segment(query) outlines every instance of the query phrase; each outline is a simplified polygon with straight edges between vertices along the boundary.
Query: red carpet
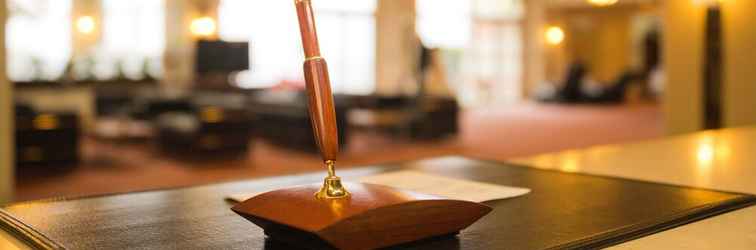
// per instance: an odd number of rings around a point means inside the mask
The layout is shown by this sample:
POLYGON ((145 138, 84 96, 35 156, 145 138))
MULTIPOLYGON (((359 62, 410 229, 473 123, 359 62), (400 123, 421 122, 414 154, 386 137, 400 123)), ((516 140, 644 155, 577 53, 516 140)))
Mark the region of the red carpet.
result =
POLYGON ((467 112, 463 120, 463 131, 461 139, 467 155, 491 159, 505 160, 509 158, 602 144, 608 144, 647 139, 663 135, 662 113, 656 105, 646 104, 639 104, 620 106, 594 106, 578 105, 574 106, 530 104, 515 107, 486 110, 475 110, 467 112))

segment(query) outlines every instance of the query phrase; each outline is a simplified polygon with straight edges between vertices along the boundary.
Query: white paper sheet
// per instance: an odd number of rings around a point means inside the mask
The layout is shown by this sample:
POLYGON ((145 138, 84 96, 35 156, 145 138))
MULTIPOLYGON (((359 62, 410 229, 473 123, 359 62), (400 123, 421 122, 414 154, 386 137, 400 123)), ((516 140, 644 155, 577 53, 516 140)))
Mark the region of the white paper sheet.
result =
MULTIPOLYGON (((481 202, 511 198, 524 195, 530 192, 531 189, 498 185, 459 179, 429 174, 417 171, 406 170, 368 176, 360 178, 358 182, 384 185, 425 194, 429 194, 446 197, 453 199, 463 200, 475 202, 481 202)), ((241 202, 260 193, 237 194, 226 197, 232 201, 241 202)))

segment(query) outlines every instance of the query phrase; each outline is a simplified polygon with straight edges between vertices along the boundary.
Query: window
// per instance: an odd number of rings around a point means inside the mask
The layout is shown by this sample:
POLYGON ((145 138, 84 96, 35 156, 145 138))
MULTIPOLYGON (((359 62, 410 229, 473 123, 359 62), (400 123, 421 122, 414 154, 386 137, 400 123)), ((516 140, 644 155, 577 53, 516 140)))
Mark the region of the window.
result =
POLYGON ((475 0, 473 6, 473 23, 472 42, 475 46, 471 46, 468 60, 476 62, 476 67, 469 67, 465 70, 470 77, 482 85, 483 91, 492 93, 487 100, 480 100, 484 102, 513 103, 520 100, 522 93, 522 47, 521 18, 523 14, 523 7, 520 0, 475 0))
MULTIPOLYGON (((286 80, 302 80, 302 73, 303 54, 294 3, 290 1, 276 1, 222 0, 219 9, 219 34, 222 40, 237 41, 250 41, 251 71, 240 74, 239 84, 244 87, 268 87, 286 80)), ((322 0, 313 2, 316 15, 322 55, 328 60, 333 92, 356 94, 368 94, 374 91, 375 45, 375 34, 374 13, 376 6, 376 0, 322 0)))
POLYGON ((98 76, 107 78, 115 76, 121 66, 126 77, 133 78, 143 78, 145 68, 152 76, 159 75, 161 71, 161 60, 165 45, 165 25, 160 25, 165 22, 165 5, 164 0, 103 0, 102 4, 103 14, 103 33, 101 50, 98 54, 98 65, 104 65, 105 67, 98 68, 98 76))
POLYGON ((8 0, 8 7, 9 17, 6 24, 6 31, 7 67, 9 79, 13 81, 55 80, 61 77, 71 56, 72 51, 71 22, 71 0, 8 0))
POLYGON ((471 24, 472 20, 471 5, 471 0, 417 0, 416 4, 417 10, 417 31, 424 44, 429 47, 444 48, 463 48, 469 44, 471 33, 471 24))
POLYGON ((445 55, 448 75, 464 104, 474 104, 496 102, 511 102, 519 100, 522 86, 521 75, 522 60, 521 53, 521 19, 523 15, 523 7, 520 0, 417 0, 417 31, 425 46, 441 48, 445 55))

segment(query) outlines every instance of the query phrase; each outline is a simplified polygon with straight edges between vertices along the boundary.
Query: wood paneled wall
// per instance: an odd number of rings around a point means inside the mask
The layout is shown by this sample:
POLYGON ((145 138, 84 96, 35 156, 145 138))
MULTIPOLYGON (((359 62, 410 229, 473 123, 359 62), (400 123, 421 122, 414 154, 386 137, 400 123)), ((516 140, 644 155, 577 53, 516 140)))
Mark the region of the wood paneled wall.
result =
POLYGON ((677 134, 693 132, 701 129, 703 125, 703 76, 704 40, 706 7, 691 1, 673 1, 664 1, 664 18, 663 49, 664 67, 666 74, 666 82, 664 98, 665 126, 668 134, 677 134))
POLYGON ((756 125, 756 74, 754 70, 756 64, 756 18, 752 11, 756 8, 756 1, 748 0, 723 1, 722 9, 724 28, 724 48, 723 52, 724 56, 723 103, 724 125, 728 127, 756 125))
MULTIPOLYGON (((12 87, 7 78, 5 70, 0 70, 0 204, 12 200, 14 181, 14 176, 13 129, 13 113, 14 111, 12 97, 12 87)), ((5 21, 7 17, 6 0, 0 0, 0 20, 5 21)), ((0 49, 5 47, 5 26, 0 24, 0 49)), ((6 69, 5 50, 3 49, 0 52, 0 69, 6 69)))

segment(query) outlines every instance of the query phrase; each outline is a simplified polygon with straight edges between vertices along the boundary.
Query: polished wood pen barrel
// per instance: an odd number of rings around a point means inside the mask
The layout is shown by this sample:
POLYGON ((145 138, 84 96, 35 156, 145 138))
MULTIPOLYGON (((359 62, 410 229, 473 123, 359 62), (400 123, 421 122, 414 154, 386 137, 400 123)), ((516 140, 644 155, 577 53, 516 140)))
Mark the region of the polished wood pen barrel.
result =
POLYGON ((316 29, 313 10, 309 0, 295 0, 304 52, 306 58, 304 64, 304 72, 309 103, 308 104, 309 113, 316 142, 326 165, 328 169, 328 175, 320 192, 315 195, 319 198, 341 198, 350 195, 342 186, 340 180, 336 175, 334 166, 338 152, 338 132, 333 98, 330 86, 330 81, 326 61, 320 54, 319 44, 316 29))
POLYGON ((304 65, 304 71, 309 102, 309 108, 312 125, 318 146, 325 161, 335 161, 338 153, 338 138, 335 112, 327 66, 325 59, 321 57, 313 13, 311 5, 309 0, 295 0, 298 14, 302 41, 306 59, 304 65))

